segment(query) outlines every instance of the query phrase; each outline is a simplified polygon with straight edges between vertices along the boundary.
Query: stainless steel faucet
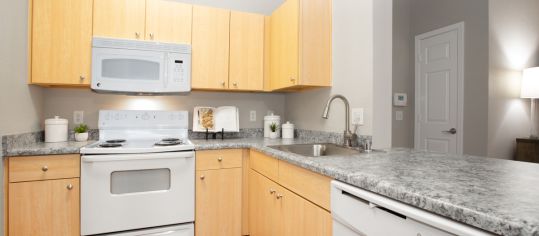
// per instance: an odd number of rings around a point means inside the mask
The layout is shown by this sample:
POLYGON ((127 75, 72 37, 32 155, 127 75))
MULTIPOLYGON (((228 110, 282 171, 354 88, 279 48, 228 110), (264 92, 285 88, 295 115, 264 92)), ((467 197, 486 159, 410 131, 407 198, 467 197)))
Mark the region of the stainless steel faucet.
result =
POLYGON ((329 115, 330 108, 333 101, 334 100, 338 98, 342 100, 345 106, 345 121, 344 142, 344 146, 348 147, 352 147, 355 142, 356 136, 356 135, 351 132, 350 127, 350 108, 348 100, 342 95, 337 94, 330 97, 328 100, 323 113, 322 118, 327 119, 328 119, 329 115))

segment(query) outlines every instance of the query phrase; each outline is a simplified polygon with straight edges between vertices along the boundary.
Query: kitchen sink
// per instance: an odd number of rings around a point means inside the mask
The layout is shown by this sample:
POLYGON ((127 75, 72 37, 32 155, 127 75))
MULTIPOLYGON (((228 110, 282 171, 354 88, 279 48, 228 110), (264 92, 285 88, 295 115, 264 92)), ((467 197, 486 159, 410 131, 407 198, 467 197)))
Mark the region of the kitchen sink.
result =
MULTIPOLYGON (((305 156, 315 157, 326 156, 334 156, 353 155, 363 153, 368 153, 362 149, 350 148, 329 143, 323 143, 321 144, 300 144, 284 145, 280 145, 268 146, 271 148, 287 152, 289 152, 305 156)), ((371 151, 374 152, 381 152, 376 150, 371 151)))

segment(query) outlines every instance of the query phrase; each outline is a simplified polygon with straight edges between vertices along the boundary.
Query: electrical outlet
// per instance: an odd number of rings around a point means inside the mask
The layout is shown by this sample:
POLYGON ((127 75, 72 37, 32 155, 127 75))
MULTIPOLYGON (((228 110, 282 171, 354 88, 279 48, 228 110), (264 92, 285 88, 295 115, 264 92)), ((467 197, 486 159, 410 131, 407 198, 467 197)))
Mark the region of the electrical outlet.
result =
POLYGON ((353 108, 352 111, 352 124, 355 125, 363 125, 364 123, 363 115, 364 111, 364 109, 362 108, 353 108))
POLYGON ((80 124, 84 123, 84 111, 74 111, 73 118, 73 123, 76 124, 80 124))
POLYGON ((257 118, 256 112, 255 110, 251 110, 250 113, 250 120, 251 122, 255 122, 257 118))

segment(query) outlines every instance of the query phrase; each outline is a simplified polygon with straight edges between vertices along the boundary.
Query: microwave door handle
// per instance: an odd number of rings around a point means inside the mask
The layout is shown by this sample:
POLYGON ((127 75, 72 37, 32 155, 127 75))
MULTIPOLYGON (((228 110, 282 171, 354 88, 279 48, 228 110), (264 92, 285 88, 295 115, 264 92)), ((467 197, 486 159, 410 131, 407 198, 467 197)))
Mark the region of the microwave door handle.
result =
POLYGON ((170 53, 165 53, 164 56, 164 61, 163 65, 164 69, 163 74, 164 72, 163 80, 163 84, 164 88, 167 88, 169 78, 168 77, 168 69, 170 61, 169 54, 170 53))
POLYGON ((193 151, 189 151, 185 152, 181 152, 159 153, 133 154, 108 155, 83 155, 81 158, 83 162, 107 162, 116 161, 139 160, 151 160, 162 159, 193 158, 195 155, 193 151))

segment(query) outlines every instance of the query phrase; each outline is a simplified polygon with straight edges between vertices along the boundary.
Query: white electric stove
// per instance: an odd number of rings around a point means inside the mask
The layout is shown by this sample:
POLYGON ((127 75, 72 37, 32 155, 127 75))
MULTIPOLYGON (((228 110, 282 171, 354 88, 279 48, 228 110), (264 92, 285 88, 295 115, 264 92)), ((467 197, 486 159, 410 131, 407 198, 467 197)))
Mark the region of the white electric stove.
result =
POLYGON ((81 235, 147 235, 194 236, 194 223, 195 188, 194 184, 195 160, 194 146, 188 139, 188 111, 138 111, 100 110, 99 115, 99 141, 81 149, 81 235))

